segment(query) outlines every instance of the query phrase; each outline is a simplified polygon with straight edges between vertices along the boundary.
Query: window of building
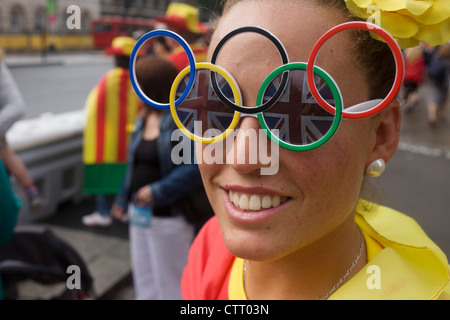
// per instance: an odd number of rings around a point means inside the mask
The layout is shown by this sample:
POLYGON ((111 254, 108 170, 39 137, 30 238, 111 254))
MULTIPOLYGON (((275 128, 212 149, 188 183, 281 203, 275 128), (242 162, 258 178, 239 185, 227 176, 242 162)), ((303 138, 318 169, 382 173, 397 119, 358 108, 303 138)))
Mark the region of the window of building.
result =
POLYGON ((34 25, 34 32, 39 33, 43 32, 45 28, 45 20, 46 16, 45 15, 45 11, 42 9, 38 9, 35 14, 34 25))
POLYGON ((22 16, 20 10, 17 8, 13 8, 10 14, 10 31, 13 33, 21 33, 22 31, 22 16))
POLYGON ((81 29, 82 33, 87 34, 91 33, 90 32, 91 22, 91 17, 90 13, 86 12, 85 11, 82 15, 81 22, 81 29))

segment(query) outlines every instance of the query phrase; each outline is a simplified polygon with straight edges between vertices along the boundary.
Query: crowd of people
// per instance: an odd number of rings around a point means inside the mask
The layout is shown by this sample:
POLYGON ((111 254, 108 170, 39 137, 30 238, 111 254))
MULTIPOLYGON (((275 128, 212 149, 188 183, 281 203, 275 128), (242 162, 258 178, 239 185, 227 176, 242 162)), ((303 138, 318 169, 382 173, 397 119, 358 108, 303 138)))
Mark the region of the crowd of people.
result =
MULTIPOLYGON (((276 139, 293 139, 280 142, 278 172, 263 176, 260 169, 265 166, 258 155, 256 163, 250 162, 251 138, 248 142, 244 131, 262 129, 258 117, 247 116, 257 105, 258 91, 266 76, 279 66, 284 49, 292 61, 305 61, 318 39, 335 26, 366 17, 351 1, 325 0, 275 1, 227 0, 208 47, 202 42, 208 29, 198 20, 198 9, 183 3, 170 3, 165 17, 157 20, 186 40, 194 53, 196 62, 211 61, 220 51, 220 67, 233 76, 228 78, 244 108, 238 123, 239 129, 233 139, 231 153, 245 153, 247 161, 218 163, 207 161, 174 164, 170 157, 173 146, 170 135, 178 126, 170 111, 153 108, 138 98, 131 85, 128 67, 136 39, 125 37, 115 38, 107 52, 115 57, 116 67, 105 75, 87 97, 83 156, 85 167, 83 191, 96 198, 96 211, 81 220, 88 227, 109 227, 115 220, 129 224, 132 270, 136 299, 323 299, 450 299, 448 259, 414 220, 404 214, 361 198, 365 180, 381 175, 397 148, 402 111, 400 99, 394 98, 384 109, 356 121, 349 110, 331 139, 304 151, 307 139, 293 140, 300 134, 296 125, 288 121, 287 134, 276 139), (199 186, 204 186, 215 215, 195 226, 189 219, 181 202, 199 186), (374 290, 368 286, 367 267, 376 265, 382 272, 382 286, 374 290), (266 36, 272 41, 280 52, 268 49, 266 36), (250 32, 246 37, 231 40, 238 32, 250 32), (302 46, 297 45, 301 34, 302 46)), ((288 108, 284 112, 296 121, 321 117, 324 123, 337 116, 338 101, 346 101, 342 109, 384 99, 395 76, 395 62, 388 44, 363 32, 354 32, 330 41, 318 62, 339 84, 339 90, 330 90, 334 99, 334 115, 326 110, 320 99, 294 106, 284 95, 270 107, 273 114, 278 104, 288 108)), ((416 46, 405 49, 404 112, 413 111, 423 98, 427 102, 428 120, 432 126, 445 117, 449 85, 450 43, 441 43, 432 47, 416 46), (426 82, 429 94, 423 97, 420 88, 426 82)), ((136 78, 143 93, 155 102, 168 103, 172 85, 180 71, 189 65, 188 56, 178 42, 170 38, 158 38, 153 41, 153 52, 139 52, 135 65, 136 78)), ((0 189, 10 200, 1 202, 0 228, 0 243, 5 243, 14 226, 20 203, 12 192, 4 168, 0 165, 0 189)), ((285 85, 293 95, 305 89, 296 72, 306 79, 307 67, 295 64, 285 85)), ((16 91, 0 82, 0 103, 11 92, 19 102, 16 91)), ((205 157, 206 142, 195 144, 197 156, 205 157)), ((23 188, 37 190, 30 179, 23 179, 23 188)), ((14 175, 6 157, 1 156, 6 168, 14 175)), ((206 110, 209 99, 198 99, 206 110)), ((6 70, 2 63, 0 70, 2 77, 6 70)), ((335 80, 324 81, 331 87, 335 80)), ((222 100, 227 108, 233 103, 222 100)))
MULTIPOLYGON (((131 224, 129 230, 134 286, 136 299, 181 299, 180 282, 190 246, 199 227, 187 220, 181 203, 186 195, 202 184, 198 165, 192 164, 175 165, 171 160, 172 146, 171 135, 176 126, 169 111, 155 109, 140 101, 131 84, 128 68, 135 41, 132 37, 117 37, 106 52, 115 56, 116 68, 108 72, 92 91, 87 101, 87 125, 85 131, 84 153, 85 165, 84 193, 95 195, 97 210, 93 213, 83 217, 82 222, 89 227, 107 227, 113 223, 113 219, 131 224), (126 119, 120 120, 120 115, 127 115, 126 119), (108 134, 108 130, 115 135, 108 134)), ((171 86, 179 72, 190 64, 187 55, 178 42, 166 37, 157 37, 149 53, 139 50, 135 70, 137 82, 146 96, 160 103, 168 103, 171 86)), ((198 62, 206 61, 207 46, 201 41, 208 29, 198 20, 198 9, 183 3, 171 3, 168 8, 165 17, 158 18, 158 22, 187 40, 198 62)))
POLYGON ((449 101, 450 71, 450 43, 447 43, 432 47, 423 42, 421 45, 405 49, 405 75, 404 84, 405 100, 403 108, 406 113, 413 111, 414 109, 423 107, 427 109, 427 119, 430 126, 435 127, 441 122, 445 121, 449 101))

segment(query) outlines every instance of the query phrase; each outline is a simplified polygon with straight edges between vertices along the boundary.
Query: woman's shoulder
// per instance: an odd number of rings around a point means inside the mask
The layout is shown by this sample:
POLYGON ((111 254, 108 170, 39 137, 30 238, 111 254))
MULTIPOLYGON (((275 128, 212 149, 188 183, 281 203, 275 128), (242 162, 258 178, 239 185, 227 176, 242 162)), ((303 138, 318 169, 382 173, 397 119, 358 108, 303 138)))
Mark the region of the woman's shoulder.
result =
POLYGON ((412 247, 425 247, 437 252, 441 256, 445 257, 445 255, 440 249, 429 237, 415 219, 403 213, 389 207, 368 202, 363 200, 360 203, 357 209, 357 222, 359 222, 368 228, 373 235, 377 237, 381 241, 406 245, 412 247))
POLYGON ((356 288, 360 298, 375 299, 448 299, 449 291, 450 272, 447 258, 445 254, 428 236, 417 222, 412 218, 394 209, 366 202, 361 202, 357 209, 356 220, 366 239, 368 254, 368 266, 376 266, 379 271, 381 280, 381 290, 369 290, 366 285, 367 275, 366 271, 346 285, 347 289, 342 290, 339 294, 349 294, 349 288, 356 288))
POLYGON ((235 258, 228 250, 224 242, 217 217, 212 217, 202 228, 195 239, 191 247, 187 265, 184 271, 181 285, 182 289, 183 299, 194 300, 227 299, 228 284, 230 272, 235 258))

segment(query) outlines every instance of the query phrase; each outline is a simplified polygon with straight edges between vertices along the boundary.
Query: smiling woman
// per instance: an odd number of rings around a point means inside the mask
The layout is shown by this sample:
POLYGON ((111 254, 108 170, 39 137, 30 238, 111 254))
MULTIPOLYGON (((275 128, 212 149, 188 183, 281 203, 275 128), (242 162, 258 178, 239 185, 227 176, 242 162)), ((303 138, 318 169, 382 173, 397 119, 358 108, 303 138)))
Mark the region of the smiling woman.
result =
MULTIPOLYGON (((191 299, 449 299, 450 293, 448 288, 449 274, 447 258, 412 219, 396 211, 362 200, 360 196, 364 180, 382 173, 398 145, 401 113, 398 101, 394 99, 374 116, 361 119, 345 119, 328 142, 312 150, 301 152, 280 148, 278 171, 272 175, 261 175, 262 161, 229 162, 209 164, 205 160, 199 165, 204 184, 216 215, 202 230, 194 242, 182 281, 183 298, 191 299)), ((343 0, 300 0, 276 1, 236 0, 225 3, 224 12, 211 39, 210 60, 221 40, 236 29, 248 26, 263 28, 278 38, 288 53, 290 61, 306 62, 314 46, 327 31, 339 24, 358 19, 348 11, 343 0)), ((337 86, 344 108, 374 99, 384 99, 392 88, 396 74, 396 65, 390 47, 366 31, 351 30, 332 37, 322 49, 316 60, 316 65, 326 71, 337 86)), ((229 72, 239 87, 243 105, 252 108, 260 106, 256 98, 264 79, 281 64, 280 54, 270 41, 258 34, 248 33, 229 40, 221 49, 216 64, 229 72)), ((315 123, 304 133, 309 139, 321 131, 317 119, 324 112, 311 111, 316 102, 308 100, 310 84, 290 71, 291 77, 279 100, 265 112, 280 112, 283 103, 290 106, 285 90, 304 99, 310 123, 315 123)), ((259 130, 261 126, 256 117, 248 116, 239 120, 239 132, 233 137, 231 153, 250 155, 250 143, 257 143, 258 138, 249 141, 244 138, 245 130, 259 130)), ((288 121, 290 135, 301 129, 304 114, 299 114, 294 123, 288 121)), ((197 157, 207 146, 198 144, 197 157)), ((288 120, 291 113, 285 113, 288 120)))

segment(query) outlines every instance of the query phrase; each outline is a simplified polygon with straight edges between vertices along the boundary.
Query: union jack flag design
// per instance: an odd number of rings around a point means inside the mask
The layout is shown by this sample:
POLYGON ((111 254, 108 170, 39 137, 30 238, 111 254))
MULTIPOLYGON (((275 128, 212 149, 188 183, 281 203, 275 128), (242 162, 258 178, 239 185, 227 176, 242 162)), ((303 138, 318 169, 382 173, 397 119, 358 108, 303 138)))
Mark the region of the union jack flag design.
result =
MULTIPOLYGON (((297 145, 307 145, 319 140, 328 132, 332 125, 334 116, 321 107, 316 101, 310 92, 307 81, 307 76, 305 70, 290 70, 287 84, 278 102, 264 113, 264 119, 267 125, 270 130, 279 129, 277 136, 280 140, 297 145)), ((315 82, 319 92, 326 101, 332 105, 335 103, 330 89, 323 79, 315 75, 315 82)), ((280 86, 282 73, 270 83, 264 95, 264 102, 269 100, 280 86)))
MULTIPOLYGON (((221 133, 225 131, 230 125, 234 116, 234 110, 223 104, 216 94, 211 85, 210 78, 210 70, 197 70, 197 76, 191 91, 184 102, 181 103, 176 109, 180 121, 187 130, 197 135, 204 135, 207 130, 213 129, 217 130, 221 133)), ((233 94, 230 86, 224 78, 218 75, 218 84, 224 95, 233 101, 233 94)), ((189 74, 181 80, 177 89, 176 98, 177 100, 182 94, 187 86, 189 74)))

